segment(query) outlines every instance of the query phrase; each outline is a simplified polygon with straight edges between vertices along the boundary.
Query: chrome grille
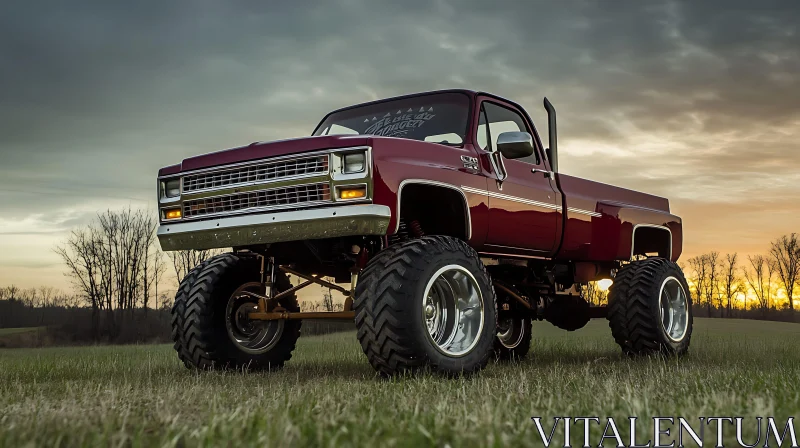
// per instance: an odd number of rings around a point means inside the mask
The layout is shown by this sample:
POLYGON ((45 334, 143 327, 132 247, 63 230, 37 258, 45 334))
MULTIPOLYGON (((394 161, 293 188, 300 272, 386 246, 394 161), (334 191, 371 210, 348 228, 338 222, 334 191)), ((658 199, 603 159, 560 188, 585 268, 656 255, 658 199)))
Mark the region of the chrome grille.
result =
POLYGON ((320 174, 325 174, 328 170, 328 155, 323 155, 306 157, 283 161, 267 162, 236 168, 226 169, 209 173, 202 174, 188 175, 183 178, 183 191, 188 192, 232 186, 243 184, 268 181, 297 176, 320 174))
POLYGON ((184 211, 183 216, 187 218, 200 217, 220 213, 241 211, 254 208, 281 206, 331 200, 330 187, 326 182, 317 184, 302 185, 276 188, 265 190, 234 194, 210 198, 184 201, 183 206, 184 211))

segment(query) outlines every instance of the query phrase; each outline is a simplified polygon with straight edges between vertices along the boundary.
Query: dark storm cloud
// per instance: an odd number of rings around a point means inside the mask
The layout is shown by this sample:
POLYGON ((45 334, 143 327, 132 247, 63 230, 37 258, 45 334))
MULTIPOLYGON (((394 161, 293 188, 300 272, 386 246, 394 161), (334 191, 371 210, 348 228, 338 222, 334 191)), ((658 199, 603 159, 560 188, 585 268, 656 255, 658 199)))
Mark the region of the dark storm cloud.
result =
POLYGON ((451 85, 484 85, 509 95, 537 98, 546 91, 584 109, 570 128, 576 135, 583 130, 603 138, 614 133, 592 121, 591 114, 617 111, 644 127, 680 128, 687 113, 696 112, 712 130, 725 129, 727 124, 766 122, 777 124, 796 117, 799 36, 795 30, 800 17, 795 2, 558 2, 402 2, 365 1, 237 3, 208 2, 66 3, 10 5, 2 16, 2 70, 7 89, 0 115, 3 148, 24 161, 41 154, 45 164, 53 153, 72 160, 74 153, 89 153, 110 164, 122 162, 108 153, 120 146, 147 153, 155 141, 175 147, 206 141, 206 135, 252 136, 252 128, 281 129, 287 123, 307 130, 326 108, 372 97, 451 85), (270 102, 271 95, 288 91, 300 94, 295 98, 270 102), (36 146, 34 154, 19 152, 36 146))
POLYGON ((307 134, 327 110, 381 97, 437 88, 463 87, 486 90, 515 99, 527 107, 547 140, 540 97, 547 94, 559 108, 564 166, 576 174, 675 197, 704 197, 704 190, 728 191, 741 177, 753 174, 795 176, 800 167, 793 142, 800 122, 800 33, 800 6, 794 1, 645 1, 631 2, 579 1, 380 1, 362 0, 275 2, 174 1, 129 2, 85 1, 18 2, 0 7, 0 222, 15 222, 33 214, 46 232, 65 227, 47 212, 67 209, 70 222, 86 222, 97 208, 153 204, 156 169, 188 156, 248 143, 307 134), (587 154, 586 145, 601 148, 587 154))
POLYGON ((46 7, 31 4, 8 7, 0 20, 4 99, 0 114, 0 141, 6 182, 39 195, 35 189, 58 189, 58 196, 83 194, 94 189, 105 198, 143 197, 152 187, 154 169, 182 157, 256 140, 308 133, 327 109, 383 95, 446 85, 449 66, 435 68, 437 60, 428 44, 436 38, 428 35, 407 46, 427 11, 407 4, 388 15, 398 17, 406 7, 420 16, 383 29, 369 18, 377 10, 371 5, 294 4, 291 8, 264 4, 259 8, 213 2, 79 3, 54 2, 46 7), (404 63, 389 64, 407 54, 404 63))
MULTIPOLYGON (((588 112, 603 115, 618 113, 638 126, 651 130, 681 131, 689 123, 700 120, 704 131, 724 131, 734 127, 756 125, 781 125, 799 118, 800 34, 796 31, 800 18, 800 6, 795 2, 718 1, 714 2, 589 2, 577 9, 572 2, 560 2, 573 13, 553 22, 539 13, 540 21, 551 23, 540 28, 538 20, 525 27, 528 17, 535 17, 537 9, 533 4, 528 14, 516 14, 510 9, 486 10, 485 14, 502 15, 513 24, 504 51, 495 56, 521 76, 527 72, 542 79, 549 88, 553 82, 555 95, 588 112)), ((577 134, 581 128, 570 128, 577 134)))

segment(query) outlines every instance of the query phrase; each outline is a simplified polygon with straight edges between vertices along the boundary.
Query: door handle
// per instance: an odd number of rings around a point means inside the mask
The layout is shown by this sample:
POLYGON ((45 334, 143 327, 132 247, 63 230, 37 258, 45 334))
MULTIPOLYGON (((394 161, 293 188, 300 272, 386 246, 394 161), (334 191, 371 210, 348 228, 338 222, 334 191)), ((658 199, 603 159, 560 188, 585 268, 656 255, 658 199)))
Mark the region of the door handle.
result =
POLYGON ((551 177, 551 172, 546 170, 538 169, 534 168, 530 171, 533 173, 542 173, 546 179, 551 177))

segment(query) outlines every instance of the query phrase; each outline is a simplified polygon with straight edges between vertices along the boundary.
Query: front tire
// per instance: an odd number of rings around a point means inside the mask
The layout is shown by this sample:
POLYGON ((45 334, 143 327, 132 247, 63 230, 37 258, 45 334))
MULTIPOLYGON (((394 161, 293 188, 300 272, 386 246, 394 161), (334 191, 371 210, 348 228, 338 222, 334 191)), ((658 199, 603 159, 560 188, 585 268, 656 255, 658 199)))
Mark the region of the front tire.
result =
POLYGON ((663 258, 651 258, 632 262, 619 270, 609 291, 608 318, 613 337, 626 355, 645 355, 658 353, 669 355, 682 355, 687 352, 690 344, 693 322, 691 298, 688 285, 680 268, 675 263, 663 258))
MULTIPOLYGON (((173 311, 173 337, 179 357, 187 367, 206 370, 217 368, 224 369, 279 370, 290 358, 300 334, 301 320, 249 321, 246 316, 256 306, 256 300, 241 292, 252 289, 254 293, 259 286, 260 270, 259 260, 253 256, 229 253, 214 257, 192 272, 182 283, 173 311)), ((293 294, 281 299, 280 304, 287 311, 298 312, 297 297, 293 294)), ((276 272, 275 291, 282 291, 291 287, 288 278, 281 272, 276 272)))
POLYGON ((414 371, 428 365, 433 371, 449 376, 474 373, 486 366, 492 350, 496 327, 496 298, 489 277, 476 252, 464 242, 455 238, 440 236, 429 236, 408 241, 389 248, 372 259, 362 273, 357 285, 354 305, 359 342, 371 365, 382 375, 389 376, 414 371))
POLYGON ((184 321, 186 314, 186 305, 193 285, 196 280, 198 275, 213 259, 208 259, 201 262, 189 271, 186 276, 182 279, 178 288, 171 311, 171 338, 173 342, 173 347, 176 351, 181 362, 187 367, 191 367, 191 353, 188 349, 188 345, 184 341, 184 321))

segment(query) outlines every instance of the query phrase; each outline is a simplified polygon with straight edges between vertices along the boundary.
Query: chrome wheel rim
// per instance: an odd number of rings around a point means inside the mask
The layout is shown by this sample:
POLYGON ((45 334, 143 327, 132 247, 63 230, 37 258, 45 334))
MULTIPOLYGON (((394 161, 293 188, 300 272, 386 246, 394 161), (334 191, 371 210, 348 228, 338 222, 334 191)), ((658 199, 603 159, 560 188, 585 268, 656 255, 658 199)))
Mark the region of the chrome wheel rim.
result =
POLYGON ((681 282, 674 277, 670 276, 665 279, 661 286, 659 294, 659 301, 660 315, 662 328, 669 339, 674 342, 679 342, 686 336, 688 329, 688 319, 689 315, 687 294, 681 282))
POLYGON ((267 352, 275 346, 283 333, 284 320, 260 321, 249 319, 248 314, 258 310, 257 299, 243 293, 247 291, 257 293, 263 293, 263 286, 258 283, 248 283, 238 288, 230 297, 227 304, 225 316, 226 327, 229 338, 239 349, 248 354, 262 354, 267 352))
POLYGON ((509 349, 514 349, 521 343, 525 335, 525 327, 523 324, 523 319, 515 318, 508 318, 501 321, 498 325, 497 337, 502 346, 509 349))
POLYGON ((422 300, 422 315, 425 321, 429 339, 437 350, 448 356, 455 357, 464 356, 472 350, 480 339, 484 324, 484 305, 481 290, 474 276, 464 267, 457 265, 448 265, 438 270, 427 283, 422 300))

